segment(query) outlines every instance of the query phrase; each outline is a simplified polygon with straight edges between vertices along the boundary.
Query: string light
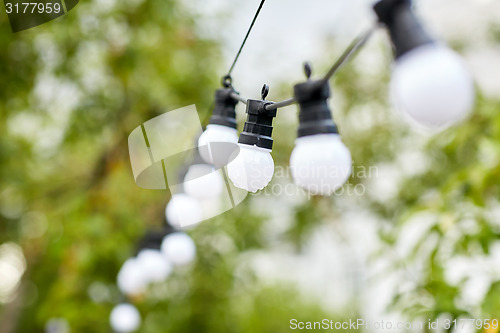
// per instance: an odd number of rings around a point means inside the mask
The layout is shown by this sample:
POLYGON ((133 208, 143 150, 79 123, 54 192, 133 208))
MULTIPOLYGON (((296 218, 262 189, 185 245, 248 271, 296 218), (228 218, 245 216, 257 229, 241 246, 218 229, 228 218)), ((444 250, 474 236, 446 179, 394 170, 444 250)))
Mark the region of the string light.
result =
POLYGON ((290 162, 291 171, 296 184, 313 194, 330 195, 347 181, 351 173, 351 166, 352 162, 350 152, 341 141, 337 127, 333 121, 327 100, 330 96, 330 89, 327 80, 310 80, 311 70, 310 65, 306 63, 304 67, 308 81, 294 86, 295 99, 298 101, 300 110, 299 115, 299 121, 298 136, 295 147, 291 155, 290 162))
MULTIPOLYGON (((190 263, 196 258, 196 247, 193 240, 187 234, 177 231, 167 224, 162 230, 153 230, 148 232, 139 242, 139 251, 137 256, 127 259, 122 266, 117 277, 117 283, 118 287, 123 294, 127 296, 135 296, 142 295, 146 290, 149 283, 158 283, 166 280, 172 272, 175 266, 182 266, 190 263)), ((127 333, 136 331, 139 327, 141 323, 141 317, 139 311, 132 304, 122 303, 114 307, 110 315, 110 324, 114 331, 120 333, 127 333)))
POLYGON ((272 123, 277 114, 277 110, 266 110, 266 106, 273 103, 265 100, 270 88, 265 84, 261 90, 262 100, 247 100, 246 106, 247 120, 245 123, 243 132, 241 133, 238 141, 239 151, 233 160, 228 164, 227 168, 229 177, 235 186, 251 192, 256 192, 264 187, 271 181, 274 171, 274 162, 271 155, 273 140, 271 136, 273 128, 272 123))
POLYGON ((148 248, 140 251, 137 256, 137 260, 142 273, 144 277, 145 282, 149 283, 160 282, 165 280, 170 274, 172 270, 172 266, 165 256, 158 250, 154 249, 148 249, 148 248))
POLYGON ((136 331, 139 327, 141 323, 141 317, 139 312, 136 307, 131 304, 126 303, 122 303, 114 307, 110 315, 110 322, 111 326, 115 332, 120 333, 128 333, 136 331))
POLYGON ((142 295, 146 290, 149 284, 165 281, 169 277, 173 270, 173 266, 184 265, 194 260, 196 253, 196 247, 193 240, 186 234, 178 231, 167 224, 160 230, 152 230, 146 233, 139 243, 137 256, 127 259, 122 266, 117 276, 117 283, 118 287, 123 294, 130 296, 142 295))
POLYGON ((374 5, 374 9, 380 21, 389 31, 394 48, 396 60, 394 66, 391 84, 391 92, 397 106, 404 111, 413 119, 420 124, 429 128, 441 128, 449 126, 465 118, 471 110, 474 102, 474 88, 472 79, 462 59, 454 52, 442 44, 435 41, 424 29, 412 11, 410 0, 383 0, 374 5))
POLYGON ((120 270, 117 277, 117 285, 121 292, 127 295, 135 295, 143 293, 147 285, 147 281, 141 269, 141 266, 136 258, 130 258, 125 261, 120 270))
POLYGON ((236 124, 236 114, 235 107, 238 101, 232 97, 234 91, 231 87, 230 79, 226 78, 223 83, 228 86, 226 88, 218 89, 215 94, 215 106, 211 117, 206 129, 199 138, 198 142, 199 152, 204 161, 211 164, 216 164, 218 156, 216 154, 222 150, 218 144, 222 143, 237 144, 238 140, 238 134, 236 124))
MULTIPOLYGON (((427 127, 443 128, 465 118, 472 108, 474 100, 474 89, 471 77, 462 59, 454 52, 428 35, 412 11, 411 0, 379 0, 373 8, 378 18, 377 25, 360 34, 345 50, 321 80, 311 80, 311 68, 307 63, 304 67, 308 81, 294 85, 294 97, 277 102, 266 101, 269 90, 267 84, 263 87, 260 100, 246 99, 239 95, 233 87, 231 74, 265 1, 261 0, 251 24, 227 74, 222 79, 222 87, 215 92, 215 106, 208 125, 198 140, 198 148, 201 159, 192 164, 184 178, 184 193, 174 194, 166 208, 165 214, 170 227, 162 232, 150 233, 136 258, 130 258, 122 266, 117 277, 118 288, 126 295, 136 295, 144 292, 148 283, 166 280, 174 267, 190 264, 196 257, 196 245, 188 235, 174 230, 184 225, 196 224, 203 219, 202 209, 198 200, 217 196, 224 186, 219 174, 214 171, 227 165, 228 176, 235 186, 251 192, 261 190, 271 181, 274 171, 274 162, 271 155, 273 143, 273 120, 278 114, 277 109, 299 103, 299 125, 295 147, 290 158, 290 167, 295 183, 314 195, 330 195, 347 181, 351 173, 351 154, 342 141, 328 105, 330 90, 328 82, 333 75, 366 44, 376 29, 381 26, 387 28, 394 48, 395 60, 390 87, 395 104, 417 122, 427 127), (235 107, 239 101, 246 104, 247 118, 242 133, 238 136, 235 107)), ((131 332, 137 330, 141 321, 139 311, 131 304, 119 304, 113 310, 109 319, 115 332, 131 332)))
POLYGON ((183 185, 185 193, 199 200, 215 198, 221 194, 224 185, 222 177, 218 171, 208 164, 192 164, 189 168, 184 178, 183 185))
POLYGON ((179 193, 173 195, 166 207, 166 218, 168 222, 172 227, 177 228, 198 223, 203 220, 203 213, 201 205, 197 199, 185 193, 179 193))
POLYGON ((190 236, 184 233, 180 232, 176 232, 168 235, 163 239, 161 246, 161 250, 166 257, 171 261, 173 265, 180 266, 186 265, 190 263, 195 259, 196 255, 196 246, 194 242, 190 236))
MULTIPOLYGON (((258 10, 228 74, 222 79, 224 93, 217 91, 213 120, 221 116, 220 106, 223 101, 227 107, 225 127, 234 130, 234 107, 239 101, 246 104, 247 119, 238 140, 239 150, 234 151, 231 162, 227 166, 229 177, 235 186, 253 192, 263 189, 271 180, 274 172, 274 162, 271 156, 272 144, 272 119, 277 116, 277 109, 299 102, 299 123, 298 138, 290 159, 291 171, 296 184, 312 194, 330 195, 347 181, 351 173, 351 155, 341 140, 327 104, 329 95, 328 80, 367 42, 378 27, 385 27, 389 31, 395 54, 395 62, 390 86, 392 95, 397 107, 403 110, 411 118, 423 126, 434 128, 444 128, 464 119, 472 109, 474 98, 473 82, 462 59, 455 53, 429 36, 413 12, 411 6, 412 0, 380 0, 372 6, 378 18, 377 25, 356 37, 322 79, 314 81, 309 80, 311 67, 306 68, 307 81, 294 86, 294 97, 278 102, 270 102, 265 99, 269 90, 266 84, 261 100, 244 99, 234 90, 230 74, 243 47, 264 1, 258 10), (226 99, 221 99, 223 93, 226 99)), ((202 137, 206 136, 222 142, 235 142, 234 131, 232 136, 216 138, 212 128, 217 122, 211 121, 202 137)))

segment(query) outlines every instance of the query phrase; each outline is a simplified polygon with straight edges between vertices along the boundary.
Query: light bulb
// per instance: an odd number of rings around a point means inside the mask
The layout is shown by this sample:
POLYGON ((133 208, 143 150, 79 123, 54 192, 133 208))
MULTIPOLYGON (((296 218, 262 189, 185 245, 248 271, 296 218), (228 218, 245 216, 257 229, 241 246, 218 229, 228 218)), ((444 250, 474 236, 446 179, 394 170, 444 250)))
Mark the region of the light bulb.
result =
POLYGON ((198 141, 199 152, 204 161, 211 164, 216 164, 218 158, 217 153, 217 149, 218 145, 214 143, 231 143, 236 144, 238 141, 238 134, 237 129, 226 126, 214 124, 208 124, 206 129, 199 138, 198 141))
POLYGON ((173 195, 166 207, 166 219, 170 225, 176 228, 201 222, 203 218, 202 209, 198 200, 189 195, 183 193, 179 193, 173 195))
POLYGON ((271 154, 271 150, 255 146, 252 146, 244 144, 239 144, 240 149, 238 155, 227 165, 228 175, 232 182, 237 187, 254 193, 264 188, 272 179, 274 172, 274 162, 271 154))
POLYGON ((123 264, 118 274, 117 279, 117 284, 119 288, 124 294, 131 295, 135 295, 144 292, 147 282, 143 273, 141 266, 136 258, 130 258, 123 264))
POLYGON ((391 92, 397 107, 403 110, 413 119, 423 126, 430 128, 444 128, 465 118, 471 110, 474 102, 474 88, 471 76, 467 70, 463 60, 453 51, 441 45, 433 44, 427 44, 409 51, 397 59, 394 68, 391 85, 391 92))
POLYGON ((211 165, 205 164, 196 164, 191 166, 190 166, 184 178, 183 186, 186 194, 199 199, 204 199, 217 197, 221 192, 223 188, 223 180, 219 172, 215 170, 211 165))
POLYGON ((136 307, 130 304, 126 303, 122 303, 114 307, 110 315, 110 322, 111 326, 115 332, 122 333, 134 332, 139 328, 141 321, 141 317, 139 312, 136 307))
POLYGON ((149 249, 144 249, 139 252, 137 258, 138 262, 141 269, 145 277, 148 282, 160 282, 165 280, 170 274, 172 270, 171 265, 165 257, 159 250, 149 249))
POLYGON ((348 179, 351 173, 352 161, 350 152, 342 142, 339 135, 333 134, 322 134, 310 135, 297 138, 295 142, 295 147, 292 152, 290 162, 291 172, 296 184, 312 194, 319 195, 329 195, 342 186, 348 179))
POLYGON ((191 237, 184 233, 177 232, 168 235, 164 237, 161 246, 161 251, 173 265, 180 266, 188 264, 193 261, 196 256, 196 246, 194 242, 191 237))

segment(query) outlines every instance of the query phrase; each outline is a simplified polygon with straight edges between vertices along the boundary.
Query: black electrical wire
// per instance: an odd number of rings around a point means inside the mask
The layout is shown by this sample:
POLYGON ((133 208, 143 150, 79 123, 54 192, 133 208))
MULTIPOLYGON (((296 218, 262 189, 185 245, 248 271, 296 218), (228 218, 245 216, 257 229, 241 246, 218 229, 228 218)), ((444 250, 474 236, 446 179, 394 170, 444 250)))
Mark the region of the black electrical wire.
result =
POLYGON ((372 27, 365 32, 356 37, 346 49, 333 65, 324 77, 323 80, 328 81, 342 65, 350 59, 370 38, 372 34, 378 26, 374 26, 376 27, 372 27))
POLYGON ((249 28, 239 49, 237 53, 229 70, 224 78, 224 80, 230 80, 231 78, 231 74, 237 61, 246 42, 253 27, 262 8, 266 0, 262 0, 256 12, 249 28))
MULTIPOLYGON (((366 44, 378 26, 374 26, 376 27, 372 27, 363 33, 356 37, 335 62, 328 72, 327 72, 323 78, 325 82, 329 80, 338 70, 344 64, 354 56, 359 49, 366 44)), ((265 106, 265 109, 268 111, 274 110, 278 108, 288 106, 296 103, 296 99, 293 96, 292 98, 271 104, 265 106)))
POLYGON ((239 102, 243 102, 241 103, 245 104, 247 103, 247 99, 246 99, 238 94, 239 93, 233 92, 232 91, 231 96, 232 98, 239 101, 239 102))
MULTIPOLYGON (((356 37, 335 62, 333 65, 323 78, 326 83, 337 71, 345 63, 368 41, 378 26, 370 28, 365 32, 356 37)), ((232 81, 231 74, 243 49, 264 4, 266 0, 261 0, 260 4, 254 16, 249 28, 235 57, 229 70, 222 80, 223 85, 227 87, 232 87, 232 81)), ((268 105, 264 108, 268 111, 274 110, 278 108, 288 106, 296 103, 296 99, 293 97, 285 100, 268 105)), ((232 93, 232 97, 246 104, 246 99, 240 96, 236 93, 232 93)))

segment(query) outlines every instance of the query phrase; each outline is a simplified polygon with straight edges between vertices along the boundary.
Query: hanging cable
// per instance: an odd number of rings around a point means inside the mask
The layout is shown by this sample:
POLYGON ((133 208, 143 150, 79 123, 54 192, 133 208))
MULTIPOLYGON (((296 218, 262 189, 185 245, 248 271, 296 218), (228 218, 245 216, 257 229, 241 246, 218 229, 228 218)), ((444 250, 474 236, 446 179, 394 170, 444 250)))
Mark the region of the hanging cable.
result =
POLYGON ((260 12, 266 0, 262 0, 256 12, 249 28, 239 49, 237 53, 229 70, 223 79, 223 82, 228 82, 230 85, 231 81, 231 74, 245 44, 253 27, 260 12))
POLYGON ((247 102, 247 99, 246 99, 238 94, 239 93, 233 92, 232 91, 231 96, 232 98, 239 101, 240 102, 244 104, 248 103, 247 102))
MULTIPOLYGON (((378 25, 369 29, 355 38, 336 61, 327 73, 323 78, 324 81, 328 81, 337 71, 344 64, 351 59, 362 46, 364 46, 378 26, 378 25)), ((270 111, 287 106, 291 105, 296 103, 296 99, 293 97, 288 99, 278 102, 272 104, 266 105, 265 110, 270 111)))
POLYGON ((370 28, 365 32, 356 37, 346 49, 333 65, 324 77, 323 80, 328 81, 342 65, 348 61, 370 38, 372 34, 378 26, 370 28))
MULTIPOLYGON (((376 26, 369 29, 354 39, 351 43, 333 65, 324 77, 323 80, 328 81, 340 67, 352 57, 370 38, 377 26, 376 26)), ((231 74, 243 49, 257 19, 266 0, 261 0, 258 8, 244 38, 228 72, 222 79, 222 85, 227 88, 232 87, 232 79, 231 74)), ((270 111, 296 103, 295 98, 292 98, 268 105, 264 108, 269 111, 270 111)), ((245 104, 246 104, 246 99, 240 96, 235 92, 230 95, 235 99, 245 104)))

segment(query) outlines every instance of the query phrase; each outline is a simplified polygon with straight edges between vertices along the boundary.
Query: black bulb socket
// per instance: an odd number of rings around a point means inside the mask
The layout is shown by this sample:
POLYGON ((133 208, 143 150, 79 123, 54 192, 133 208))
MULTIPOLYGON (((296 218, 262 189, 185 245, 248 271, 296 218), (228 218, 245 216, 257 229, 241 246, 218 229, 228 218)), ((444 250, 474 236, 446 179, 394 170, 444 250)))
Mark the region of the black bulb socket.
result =
POLYGON ((408 52, 418 47, 429 44, 435 43, 435 41, 425 30, 412 9, 412 0, 381 0, 376 3, 373 8, 380 22, 385 25, 389 32, 392 42, 396 59, 402 56, 408 52))
POLYGON ((331 111, 327 101, 331 95, 328 81, 320 80, 309 80, 305 82, 294 85, 294 94, 299 106, 299 124, 297 136, 301 137, 319 134, 338 134, 338 130, 333 120, 331 111))
POLYGON ((215 95, 215 104, 212 115, 209 121, 209 124, 213 124, 220 125, 236 129, 237 128, 236 117, 236 112, 235 107, 238 102, 230 95, 235 92, 232 88, 221 88, 216 90, 215 95))
POLYGON ((277 109, 268 111, 264 108, 268 105, 273 104, 273 102, 262 100, 258 100, 248 99, 246 109, 247 119, 244 125, 244 128, 239 137, 239 143, 253 146, 254 145, 261 148, 272 150, 273 143, 272 134, 273 128, 272 123, 277 114, 277 109))
POLYGON ((167 235, 175 232, 175 229, 170 226, 171 225, 166 224, 165 226, 160 229, 155 229, 147 231, 145 235, 139 240, 136 250, 137 255, 141 250, 145 249, 160 250, 163 239, 167 235))

